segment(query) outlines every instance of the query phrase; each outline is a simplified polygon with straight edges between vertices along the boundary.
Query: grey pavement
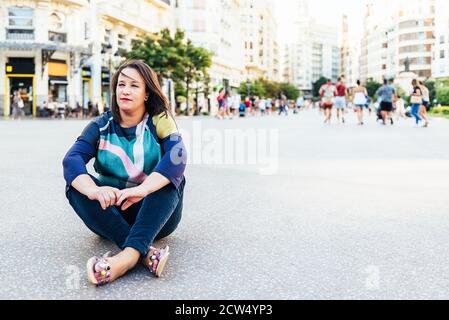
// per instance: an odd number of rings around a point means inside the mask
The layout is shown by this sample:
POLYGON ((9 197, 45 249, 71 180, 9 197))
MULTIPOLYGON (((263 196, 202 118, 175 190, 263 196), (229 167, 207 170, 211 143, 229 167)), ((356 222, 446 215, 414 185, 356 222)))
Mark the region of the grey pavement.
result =
MULTIPOLYGON (((364 127, 356 126, 353 113, 347 115, 347 124, 323 125, 321 116, 314 110, 290 116, 239 119, 220 121, 212 118, 178 119, 179 127, 194 139, 202 137, 193 131, 201 127, 205 140, 215 135, 219 138, 231 129, 254 130, 275 130, 279 137, 277 153, 278 171, 264 176, 257 165, 212 164, 205 159, 187 165, 183 219, 177 231, 156 245, 169 244, 172 252, 162 278, 155 279, 140 265, 116 282, 99 288, 89 285, 85 275, 85 263, 91 256, 118 249, 112 244, 91 233, 72 210, 65 197, 61 162, 65 153, 88 122, 71 120, 0 121, 0 244, 0 299, 449 299, 449 120, 433 119, 430 128, 416 128, 411 119, 399 121, 395 126, 381 127, 371 117, 364 127)), ((193 139, 189 148, 189 157, 199 150, 209 155, 212 144, 204 145, 195 151, 193 139)), ((248 145, 244 150, 250 153, 256 152, 248 145)))

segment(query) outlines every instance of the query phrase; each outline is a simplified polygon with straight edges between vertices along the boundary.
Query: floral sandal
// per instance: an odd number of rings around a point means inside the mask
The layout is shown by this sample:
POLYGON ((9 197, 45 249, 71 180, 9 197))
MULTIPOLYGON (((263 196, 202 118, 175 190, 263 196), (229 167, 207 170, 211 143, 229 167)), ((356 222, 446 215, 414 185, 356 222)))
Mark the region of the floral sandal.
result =
POLYGON ((169 246, 164 247, 166 248, 160 249, 154 247, 150 247, 150 249, 148 253, 143 260, 144 265, 149 269, 151 273, 153 273, 156 277, 160 277, 162 273, 168 259, 170 253, 169 252, 169 246))
POLYGON ((88 278, 91 283, 95 285, 100 286, 104 285, 108 283, 110 279, 110 270, 111 268, 108 259, 111 255, 111 252, 107 252, 106 254, 101 257, 94 256, 87 261, 87 272, 88 278))

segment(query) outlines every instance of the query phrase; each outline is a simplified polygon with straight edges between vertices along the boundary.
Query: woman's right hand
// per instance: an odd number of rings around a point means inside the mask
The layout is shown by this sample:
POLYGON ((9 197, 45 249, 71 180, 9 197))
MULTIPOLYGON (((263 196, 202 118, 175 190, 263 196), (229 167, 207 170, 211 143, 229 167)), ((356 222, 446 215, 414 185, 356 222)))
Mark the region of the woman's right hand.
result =
POLYGON ((105 210, 109 207, 115 205, 120 195, 120 190, 116 188, 105 186, 99 187, 97 186, 90 191, 88 192, 87 197, 91 200, 95 200, 99 201, 101 206, 103 210, 105 210))

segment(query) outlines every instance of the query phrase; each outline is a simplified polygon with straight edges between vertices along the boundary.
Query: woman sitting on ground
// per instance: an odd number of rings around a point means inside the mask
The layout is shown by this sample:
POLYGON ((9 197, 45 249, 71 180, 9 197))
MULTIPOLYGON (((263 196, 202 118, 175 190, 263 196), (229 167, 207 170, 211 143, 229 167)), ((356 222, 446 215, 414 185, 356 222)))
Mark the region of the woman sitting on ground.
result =
POLYGON ((156 276, 161 275, 169 255, 169 247, 159 249, 152 246, 153 242, 169 235, 175 230, 181 218, 185 181, 184 174, 186 159, 186 152, 183 142, 171 113, 169 103, 162 91, 156 73, 142 61, 132 60, 122 64, 112 79, 111 109, 89 123, 63 160, 64 176, 67 183, 66 194, 70 204, 89 229, 100 236, 110 240, 122 250, 114 257, 108 253, 100 257, 93 257, 87 261, 87 272, 89 281, 96 285, 102 285, 115 280, 134 267, 139 260, 156 276), (94 169, 100 175, 96 178, 87 172, 86 164, 95 157, 94 169))

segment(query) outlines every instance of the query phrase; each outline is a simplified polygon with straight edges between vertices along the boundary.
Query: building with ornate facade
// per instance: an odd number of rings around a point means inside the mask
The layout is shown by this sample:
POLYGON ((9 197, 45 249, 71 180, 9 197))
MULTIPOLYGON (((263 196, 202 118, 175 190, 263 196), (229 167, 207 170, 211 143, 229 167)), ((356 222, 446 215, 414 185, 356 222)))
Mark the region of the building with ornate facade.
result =
POLYGON ((64 103, 73 108, 79 105, 87 108, 89 104, 98 106, 100 112, 108 107, 110 93, 109 82, 114 69, 121 60, 117 53, 119 48, 128 49, 132 38, 142 34, 154 33, 165 27, 173 29, 173 19, 169 0, 130 0, 126 1, 108 0, 2 0, 0 4, 0 29, 5 31, 0 32, 0 83, 5 84, 0 86, 0 114, 8 117, 11 113, 12 96, 14 92, 19 92, 25 104, 24 110, 27 115, 37 115, 37 106, 54 103, 64 103))

